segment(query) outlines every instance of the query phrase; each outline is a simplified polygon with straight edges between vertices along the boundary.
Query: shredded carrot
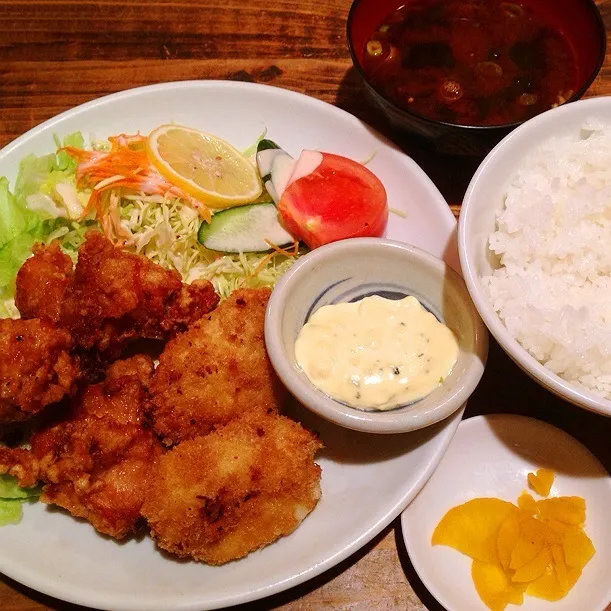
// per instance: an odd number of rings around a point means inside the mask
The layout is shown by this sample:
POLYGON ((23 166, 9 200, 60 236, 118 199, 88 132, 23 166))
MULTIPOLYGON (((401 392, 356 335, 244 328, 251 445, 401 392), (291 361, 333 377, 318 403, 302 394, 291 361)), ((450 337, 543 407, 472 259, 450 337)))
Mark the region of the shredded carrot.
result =
POLYGON ((108 151, 92 151, 69 147, 61 148, 79 163, 76 169, 76 183, 78 188, 92 188, 91 194, 81 218, 85 217, 94 210, 106 236, 115 242, 118 236, 125 237, 126 231, 121 227, 119 219, 118 200, 102 196, 108 192, 116 193, 116 189, 122 188, 145 195, 160 195, 180 199, 195 207, 203 219, 209 222, 211 218, 210 210, 204 203, 194 198, 162 176, 148 160, 145 149, 146 137, 139 134, 132 135, 122 134, 108 138, 112 148, 108 151))
POLYGON ((272 252, 268 253, 259 263, 253 272, 247 277, 251 278, 257 276, 263 268, 275 255, 280 254, 289 257, 296 257, 298 254, 299 242, 295 240, 290 250, 278 246, 265 239, 265 243, 272 249, 272 252))

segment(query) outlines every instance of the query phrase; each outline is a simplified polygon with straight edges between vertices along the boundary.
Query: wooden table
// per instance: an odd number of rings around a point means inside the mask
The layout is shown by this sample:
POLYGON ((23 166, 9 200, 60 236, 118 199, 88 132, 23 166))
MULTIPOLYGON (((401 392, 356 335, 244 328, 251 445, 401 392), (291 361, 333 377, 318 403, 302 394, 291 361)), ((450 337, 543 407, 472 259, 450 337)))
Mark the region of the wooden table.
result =
MULTIPOLYGON (((295 90, 339 106, 371 124, 391 138, 395 136, 380 116, 364 102, 361 86, 350 60, 345 41, 345 23, 351 0, 240 0, 0 0, 0 147, 55 114, 103 95, 141 85, 177 80, 222 79, 257 82, 295 90)), ((402 541, 398 519, 371 543, 340 565, 308 583, 275 597, 240 607, 241 611, 280 609, 287 611, 308 611, 322 608, 337 611, 441 610, 413 570, 402 541)), ((611 419, 587 413, 557 399, 524 376, 493 341, 487 369, 469 404, 466 417, 487 412, 519 412, 551 422, 579 438, 611 470, 611 419)), ((460 199, 479 160, 442 158, 413 141, 402 139, 399 144, 428 172, 458 215, 460 199)), ((0 608, 4 611, 39 611, 43 609, 78 609, 32 591, 8 579, 0 580, 0 608)), ((611 94, 611 59, 608 55, 604 67, 586 95, 591 96, 611 94)), ((598 3, 608 29, 611 25, 611 0, 598 3)))

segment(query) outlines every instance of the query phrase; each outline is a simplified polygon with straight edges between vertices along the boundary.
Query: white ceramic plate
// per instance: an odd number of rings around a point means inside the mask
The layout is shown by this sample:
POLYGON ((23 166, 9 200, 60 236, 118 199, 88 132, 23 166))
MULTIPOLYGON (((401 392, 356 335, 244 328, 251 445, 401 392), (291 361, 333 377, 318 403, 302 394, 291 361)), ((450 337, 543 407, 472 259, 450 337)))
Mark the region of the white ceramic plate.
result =
POLYGON ((509 605, 506 611, 574 611, 578 609, 601 611, 611 602, 611 581, 608 574, 611 561, 611 524, 609 520, 609 508, 611 504, 611 478, 603 466, 582 444, 560 429, 541 421, 517 415, 497 414, 470 418, 462 422, 455 437, 434 474, 417 497, 402 514, 401 521, 405 544, 415 570, 432 595, 449 611, 483 611, 487 609, 477 594, 471 578, 471 559, 446 546, 430 546, 431 535, 438 522, 450 508, 476 497, 497 497, 515 503, 522 490, 527 489, 526 481, 527 473, 542 467, 552 468, 557 474, 549 496, 582 496, 586 501, 586 531, 596 547, 596 554, 586 566, 578 582, 565 598, 552 603, 526 595, 521 607, 509 605))
MULTIPOLYGON (((417 432, 399 436, 370 436, 338 428, 298 409, 294 416, 319 432, 327 447, 318 458, 323 470, 321 503, 294 534, 243 560, 216 568, 193 562, 180 562, 158 552, 149 537, 120 544, 96 534, 91 525, 40 504, 26 507, 22 524, 0 529, 0 572, 37 590, 68 601, 115 611, 212 609, 260 598, 294 586, 328 569, 364 545, 400 513, 430 477, 456 431, 463 409, 439 424, 417 432)), ((15 179, 20 159, 30 152, 41 154, 54 150, 53 137, 79 130, 86 136, 104 137, 122 132, 147 132, 160 124, 174 122, 209 131, 244 149, 263 132, 294 155, 304 148, 324 150, 364 161, 376 153, 369 165, 387 187, 390 206, 406 215, 391 214, 387 236, 420 246, 458 268, 455 240, 455 221, 445 201, 423 171, 408 157, 355 117, 320 101, 281 89, 243 83, 205 81, 173 83, 136 89, 99 99, 67 112, 25 134, 0 152, 0 174, 15 179)))

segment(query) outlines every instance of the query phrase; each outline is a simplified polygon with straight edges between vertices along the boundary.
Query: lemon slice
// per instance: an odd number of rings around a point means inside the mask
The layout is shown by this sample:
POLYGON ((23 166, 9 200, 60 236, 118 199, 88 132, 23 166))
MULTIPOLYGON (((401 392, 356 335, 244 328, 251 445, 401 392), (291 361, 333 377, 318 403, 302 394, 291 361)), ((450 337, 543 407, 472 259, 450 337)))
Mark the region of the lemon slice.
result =
POLYGON ((174 125, 162 125, 151 132, 146 143, 147 158, 163 176, 192 196, 202 201, 212 208, 226 208, 252 202, 262 194, 261 182, 257 169, 235 148, 220 138, 191 128, 174 125))

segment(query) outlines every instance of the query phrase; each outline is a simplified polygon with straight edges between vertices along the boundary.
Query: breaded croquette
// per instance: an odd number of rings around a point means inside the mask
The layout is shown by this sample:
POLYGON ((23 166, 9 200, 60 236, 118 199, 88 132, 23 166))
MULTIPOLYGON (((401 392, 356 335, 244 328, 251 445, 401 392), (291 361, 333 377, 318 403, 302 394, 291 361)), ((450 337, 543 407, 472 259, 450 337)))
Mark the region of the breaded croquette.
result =
POLYGON ((212 312, 191 326, 189 330, 169 342, 162 353, 151 384, 151 413, 155 429, 168 445, 208 433, 237 417, 256 411, 279 410, 287 392, 279 381, 268 358, 264 341, 264 322, 266 305, 270 294, 270 289, 241 289, 235 291, 212 312))
POLYGON ((181 557, 190 557, 209 564, 222 564, 242 557, 292 532, 315 507, 321 495, 320 485, 321 469, 314 461, 314 455, 322 446, 318 439, 299 424, 285 417, 270 413, 237 419, 211 434, 183 442, 156 460, 142 512, 149 524, 152 536, 161 548, 181 557))

